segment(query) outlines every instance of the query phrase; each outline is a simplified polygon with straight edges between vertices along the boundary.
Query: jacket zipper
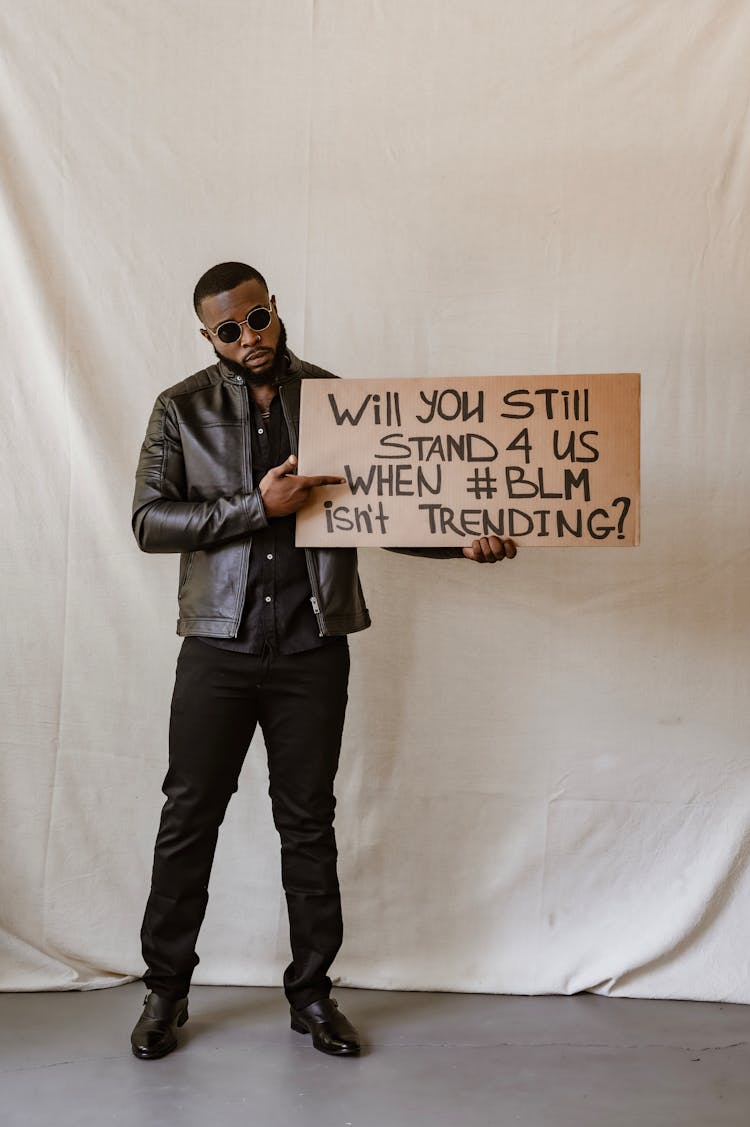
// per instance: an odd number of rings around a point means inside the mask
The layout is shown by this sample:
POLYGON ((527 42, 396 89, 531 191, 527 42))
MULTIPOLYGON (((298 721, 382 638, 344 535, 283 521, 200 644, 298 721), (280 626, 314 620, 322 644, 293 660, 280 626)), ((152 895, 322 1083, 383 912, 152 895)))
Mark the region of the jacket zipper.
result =
MULTIPOLYGON (((319 628, 319 636, 323 637, 328 635, 324 616, 321 607, 322 598, 319 584, 312 558, 312 551, 305 547, 304 551, 308 575, 312 592, 310 600, 319 628)), ((283 387, 279 386, 278 392, 289 435, 291 451, 294 455, 298 456, 298 447, 297 436, 291 423, 283 392, 283 387)))

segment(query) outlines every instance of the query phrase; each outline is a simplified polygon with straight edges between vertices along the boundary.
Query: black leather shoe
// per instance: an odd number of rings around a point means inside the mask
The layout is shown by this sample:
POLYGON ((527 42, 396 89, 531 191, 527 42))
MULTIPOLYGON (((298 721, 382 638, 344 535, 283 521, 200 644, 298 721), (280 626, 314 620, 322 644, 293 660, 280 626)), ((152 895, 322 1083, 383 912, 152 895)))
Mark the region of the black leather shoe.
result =
POLYGON ((360 1045, 358 1034, 338 1008, 337 1002, 331 998, 324 998, 300 1010, 290 1007, 292 1029, 302 1034, 311 1033, 314 1048, 329 1055, 342 1056, 359 1055, 360 1045))
POLYGON ((165 1056, 177 1047, 176 1028, 185 1024, 188 1019, 188 997, 179 1000, 167 999, 152 992, 147 995, 144 1001, 144 1010, 131 1035, 131 1044, 134 1055, 140 1059, 156 1059, 165 1056))

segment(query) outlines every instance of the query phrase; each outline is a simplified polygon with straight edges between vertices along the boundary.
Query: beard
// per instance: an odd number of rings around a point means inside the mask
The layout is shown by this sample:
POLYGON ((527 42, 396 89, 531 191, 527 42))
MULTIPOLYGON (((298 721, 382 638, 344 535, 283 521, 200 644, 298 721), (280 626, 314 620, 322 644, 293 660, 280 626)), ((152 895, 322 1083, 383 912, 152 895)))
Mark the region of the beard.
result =
POLYGON ((283 322, 279 319, 280 330, 278 343, 274 352, 271 366, 267 371, 255 373, 244 366, 221 355, 214 346, 214 351, 217 357, 226 368, 234 374, 242 377, 246 384, 253 386, 270 386, 277 387, 281 378, 286 372, 287 367, 286 350, 287 337, 283 322))

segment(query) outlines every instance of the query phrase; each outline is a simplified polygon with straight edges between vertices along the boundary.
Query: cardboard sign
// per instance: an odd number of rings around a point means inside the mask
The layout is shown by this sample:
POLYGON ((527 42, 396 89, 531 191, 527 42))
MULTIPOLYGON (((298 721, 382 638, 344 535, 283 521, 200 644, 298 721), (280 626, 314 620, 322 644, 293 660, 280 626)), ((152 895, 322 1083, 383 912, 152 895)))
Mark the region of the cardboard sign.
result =
POLYGON ((297 514, 297 546, 466 546, 475 538, 491 535, 513 538, 519 545, 543 547, 578 546, 611 548, 639 544, 640 378, 636 373, 587 375, 385 380, 303 380, 298 473, 343 475, 346 484, 312 490, 310 502, 297 514))

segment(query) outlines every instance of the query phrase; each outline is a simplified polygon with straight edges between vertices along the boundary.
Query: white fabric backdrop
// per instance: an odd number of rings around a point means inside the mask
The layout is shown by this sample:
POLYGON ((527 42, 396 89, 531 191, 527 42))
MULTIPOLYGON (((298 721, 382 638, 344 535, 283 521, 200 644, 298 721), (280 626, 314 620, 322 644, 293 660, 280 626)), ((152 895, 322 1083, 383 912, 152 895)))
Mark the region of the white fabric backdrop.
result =
MULTIPOLYGON (((750 891, 748 732, 748 373, 750 9, 742 0, 531 0, 527 3, 346 0, 164 0, 157 6, 110 0, 6 0, 0 12, 2 135, 3 528, 2 835, 2 986, 11 989, 98 987, 142 973, 138 936, 160 803, 175 639, 176 558, 140 556, 128 528, 132 476, 149 409, 158 391, 210 361, 189 306, 193 282, 207 266, 227 258, 249 259, 267 274, 296 352, 347 377, 626 371, 643 372, 643 546, 638 550, 521 551, 516 562, 489 569, 363 553, 362 572, 376 626, 352 641, 354 671, 337 816, 347 940, 334 969, 344 984, 525 993, 574 991, 750 1001, 747 956, 750 891)), ((288 948, 261 742, 254 742, 220 842, 196 982, 277 984, 288 948)))

